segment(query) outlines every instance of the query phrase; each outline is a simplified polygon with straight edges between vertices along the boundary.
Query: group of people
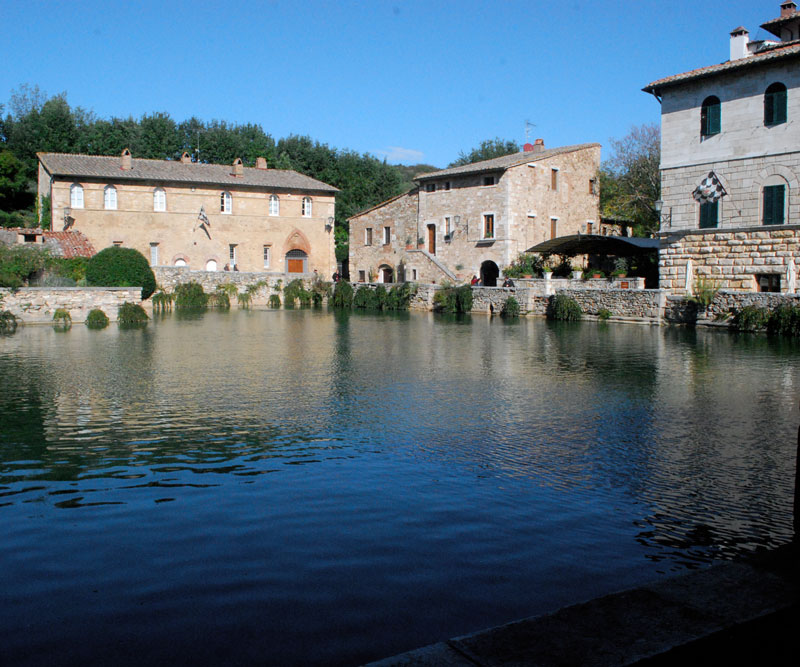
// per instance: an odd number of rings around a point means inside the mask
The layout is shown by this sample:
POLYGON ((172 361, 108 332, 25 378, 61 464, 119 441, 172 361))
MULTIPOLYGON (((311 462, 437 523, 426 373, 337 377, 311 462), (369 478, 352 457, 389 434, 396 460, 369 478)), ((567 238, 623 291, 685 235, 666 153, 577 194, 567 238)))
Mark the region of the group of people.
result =
MULTIPOLYGON (((513 281, 510 277, 506 277, 501 287, 508 288, 512 288, 516 286, 513 281)), ((469 285, 474 286, 483 286, 483 281, 474 274, 469 285)))

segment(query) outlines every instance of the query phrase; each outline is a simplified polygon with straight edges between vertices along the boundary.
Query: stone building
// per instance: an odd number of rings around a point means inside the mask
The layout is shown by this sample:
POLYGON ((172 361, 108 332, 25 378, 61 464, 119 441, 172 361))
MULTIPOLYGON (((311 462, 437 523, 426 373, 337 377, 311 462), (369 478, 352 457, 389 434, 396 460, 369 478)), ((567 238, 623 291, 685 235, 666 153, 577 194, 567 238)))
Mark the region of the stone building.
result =
POLYGON ((350 275, 353 280, 388 282, 416 281, 425 283, 466 280, 477 274, 487 286, 495 285, 502 270, 528 248, 549 238, 578 233, 596 233, 600 222, 597 171, 600 161, 600 145, 595 143, 545 149, 543 142, 538 139, 535 145, 526 144, 524 152, 416 176, 417 187, 350 218, 350 275))
POLYGON ((180 161, 136 159, 126 150, 118 157, 39 153, 38 197, 50 196, 52 229, 77 230, 84 234, 98 251, 114 244, 140 250, 154 266, 182 266, 209 271, 236 270, 308 275, 315 270, 327 278, 335 271, 333 227, 336 188, 293 171, 267 169, 266 161, 259 157, 256 168, 245 168, 239 158, 230 166, 193 163, 185 152, 180 161))
POLYGON ((662 136, 661 165, 660 287, 674 292, 691 291, 698 277, 707 277, 721 288, 749 291, 794 291, 795 263, 800 255, 800 104, 800 15, 794 2, 782 2, 779 17, 760 26, 776 38, 751 42, 748 31, 741 26, 730 32, 730 59, 725 62, 660 79, 643 88, 661 102, 662 136))

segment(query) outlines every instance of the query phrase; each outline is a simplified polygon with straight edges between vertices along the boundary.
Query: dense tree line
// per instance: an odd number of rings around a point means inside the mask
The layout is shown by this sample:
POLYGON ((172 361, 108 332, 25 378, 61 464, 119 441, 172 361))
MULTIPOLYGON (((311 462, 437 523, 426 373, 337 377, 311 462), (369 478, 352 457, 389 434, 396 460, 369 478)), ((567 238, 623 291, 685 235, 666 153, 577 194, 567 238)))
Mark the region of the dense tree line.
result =
POLYGON ((178 159, 185 150, 194 160, 206 163, 229 164, 239 156, 246 166, 254 166, 257 157, 265 157, 270 168, 292 169, 337 187, 336 220, 337 258, 347 257, 347 217, 402 192, 413 186, 408 174, 433 169, 425 165, 417 167, 396 167, 370 155, 330 147, 306 136, 293 135, 276 140, 258 124, 233 124, 217 120, 207 122, 194 117, 178 123, 165 112, 155 112, 136 119, 132 117, 103 119, 84 109, 70 106, 64 94, 47 97, 36 87, 22 86, 10 99, 6 113, 0 104, 0 226, 36 225, 36 214, 34 208, 36 186, 37 152, 57 152, 99 155, 115 155, 129 147, 134 157, 156 159, 178 159))

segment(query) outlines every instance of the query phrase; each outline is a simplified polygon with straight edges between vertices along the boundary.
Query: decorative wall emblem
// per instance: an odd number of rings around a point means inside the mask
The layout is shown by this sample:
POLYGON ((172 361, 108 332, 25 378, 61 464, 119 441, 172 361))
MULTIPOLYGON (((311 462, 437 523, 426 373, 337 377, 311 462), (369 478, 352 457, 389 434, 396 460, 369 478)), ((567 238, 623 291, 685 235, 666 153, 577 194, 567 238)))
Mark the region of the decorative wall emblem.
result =
POLYGON ((714 203, 727 194, 727 193, 714 172, 710 171, 707 176, 697 187, 693 192, 693 198, 700 203, 714 203))

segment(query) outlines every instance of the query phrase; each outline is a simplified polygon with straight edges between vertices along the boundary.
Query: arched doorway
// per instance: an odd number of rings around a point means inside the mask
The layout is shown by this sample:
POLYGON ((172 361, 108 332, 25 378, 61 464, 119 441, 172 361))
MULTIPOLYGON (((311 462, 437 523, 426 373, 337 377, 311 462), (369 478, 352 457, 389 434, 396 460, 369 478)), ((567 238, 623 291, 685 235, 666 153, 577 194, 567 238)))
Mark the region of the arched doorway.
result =
POLYGON ((302 274, 307 272, 307 264, 308 256, 303 250, 297 249, 288 251, 285 256, 286 264, 285 270, 288 273, 302 274))
POLYGON ((497 279, 499 275, 499 268, 496 263, 488 259, 481 264, 480 275, 481 281, 483 286, 497 287, 497 279))
POLYGON ((379 268, 379 282, 386 283, 394 283, 393 270, 390 266, 386 265, 381 265, 379 268))
POLYGON ((206 271, 217 271, 217 264, 216 260, 212 259, 209 259, 206 264, 206 271))

